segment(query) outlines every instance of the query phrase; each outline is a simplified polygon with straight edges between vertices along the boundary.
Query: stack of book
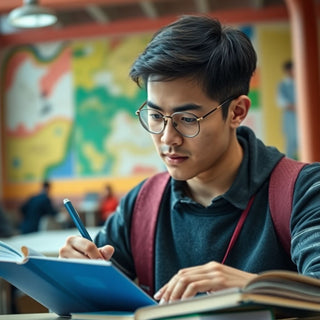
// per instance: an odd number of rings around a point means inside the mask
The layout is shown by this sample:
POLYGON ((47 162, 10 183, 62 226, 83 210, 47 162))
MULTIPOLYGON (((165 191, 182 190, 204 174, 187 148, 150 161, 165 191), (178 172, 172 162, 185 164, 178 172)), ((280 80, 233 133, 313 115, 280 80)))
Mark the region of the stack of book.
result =
POLYGON ((196 319, 229 320, 233 319, 260 320, 311 317, 320 318, 320 280, 288 271, 269 271, 260 274, 241 288, 232 288, 198 296, 193 298, 166 304, 159 305, 116 267, 110 262, 98 260, 69 259, 46 257, 29 248, 22 247, 21 252, 11 247, 4 242, 0 242, 0 277, 4 279, 25 293, 56 314, 62 316, 72 316, 76 319, 84 319, 109 318, 121 320, 133 319, 138 320, 163 319, 192 320, 196 319))

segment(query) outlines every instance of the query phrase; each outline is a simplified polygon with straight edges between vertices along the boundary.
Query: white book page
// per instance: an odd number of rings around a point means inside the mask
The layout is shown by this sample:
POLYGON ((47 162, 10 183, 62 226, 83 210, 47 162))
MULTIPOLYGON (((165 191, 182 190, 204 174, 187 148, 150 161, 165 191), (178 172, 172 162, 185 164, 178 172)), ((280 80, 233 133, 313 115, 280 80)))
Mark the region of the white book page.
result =
POLYGON ((3 261, 13 261, 13 262, 17 261, 21 261, 23 258, 23 254, 12 247, 1 241, 0 242, 0 260, 3 261))

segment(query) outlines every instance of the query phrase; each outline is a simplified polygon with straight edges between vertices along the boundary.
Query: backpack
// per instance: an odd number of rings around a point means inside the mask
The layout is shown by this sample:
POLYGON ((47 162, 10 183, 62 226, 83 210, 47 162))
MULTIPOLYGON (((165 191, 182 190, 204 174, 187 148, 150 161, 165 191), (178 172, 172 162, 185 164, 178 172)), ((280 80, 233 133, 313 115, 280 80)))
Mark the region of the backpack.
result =
MULTIPOLYGON (((170 179, 170 175, 166 172, 163 172, 147 179, 142 186, 137 196, 134 208, 131 225, 131 233, 130 240, 135 267, 140 287, 150 295, 154 293, 154 246, 157 218, 159 209, 164 191, 170 179), (144 215, 147 211, 148 215, 144 215)), ((271 173, 269 184, 269 206, 276 233, 282 245, 290 256, 291 241, 290 223, 293 195, 295 182, 300 171, 306 164, 283 156, 271 173)))

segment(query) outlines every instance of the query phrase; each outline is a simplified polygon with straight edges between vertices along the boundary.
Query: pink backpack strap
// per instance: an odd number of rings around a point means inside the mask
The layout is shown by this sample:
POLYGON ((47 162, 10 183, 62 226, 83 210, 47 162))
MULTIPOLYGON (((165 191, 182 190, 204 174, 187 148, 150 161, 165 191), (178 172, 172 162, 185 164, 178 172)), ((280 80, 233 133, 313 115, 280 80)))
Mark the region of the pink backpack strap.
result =
POLYGON ((272 219, 275 227, 276 233, 281 243, 288 254, 290 255, 291 243, 291 238, 290 223, 292 208, 293 196, 295 183, 300 171, 307 164, 284 157, 278 162, 271 175, 269 185, 269 205, 272 219))
POLYGON ((165 188, 169 181, 170 176, 167 172, 163 172, 147 179, 141 188, 137 196, 132 217, 131 228, 131 239, 130 239, 133 258, 140 287, 151 296, 154 294, 154 256, 155 246, 154 242, 155 238, 158 213, 165 188))

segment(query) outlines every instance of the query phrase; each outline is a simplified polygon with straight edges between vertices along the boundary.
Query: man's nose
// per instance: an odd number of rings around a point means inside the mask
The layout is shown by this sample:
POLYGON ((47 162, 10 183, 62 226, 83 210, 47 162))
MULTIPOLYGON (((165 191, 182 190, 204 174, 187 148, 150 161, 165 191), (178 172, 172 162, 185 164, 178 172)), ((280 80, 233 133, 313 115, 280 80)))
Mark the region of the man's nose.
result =
POLYGON ((182 136, 175 128, 177 125, 171 117, 167 117, 163 120, 165 120, 165 126, 163 131, 161 135, 161 141, 167 145, 173 145, 180 144, 182 140, 182 136))

